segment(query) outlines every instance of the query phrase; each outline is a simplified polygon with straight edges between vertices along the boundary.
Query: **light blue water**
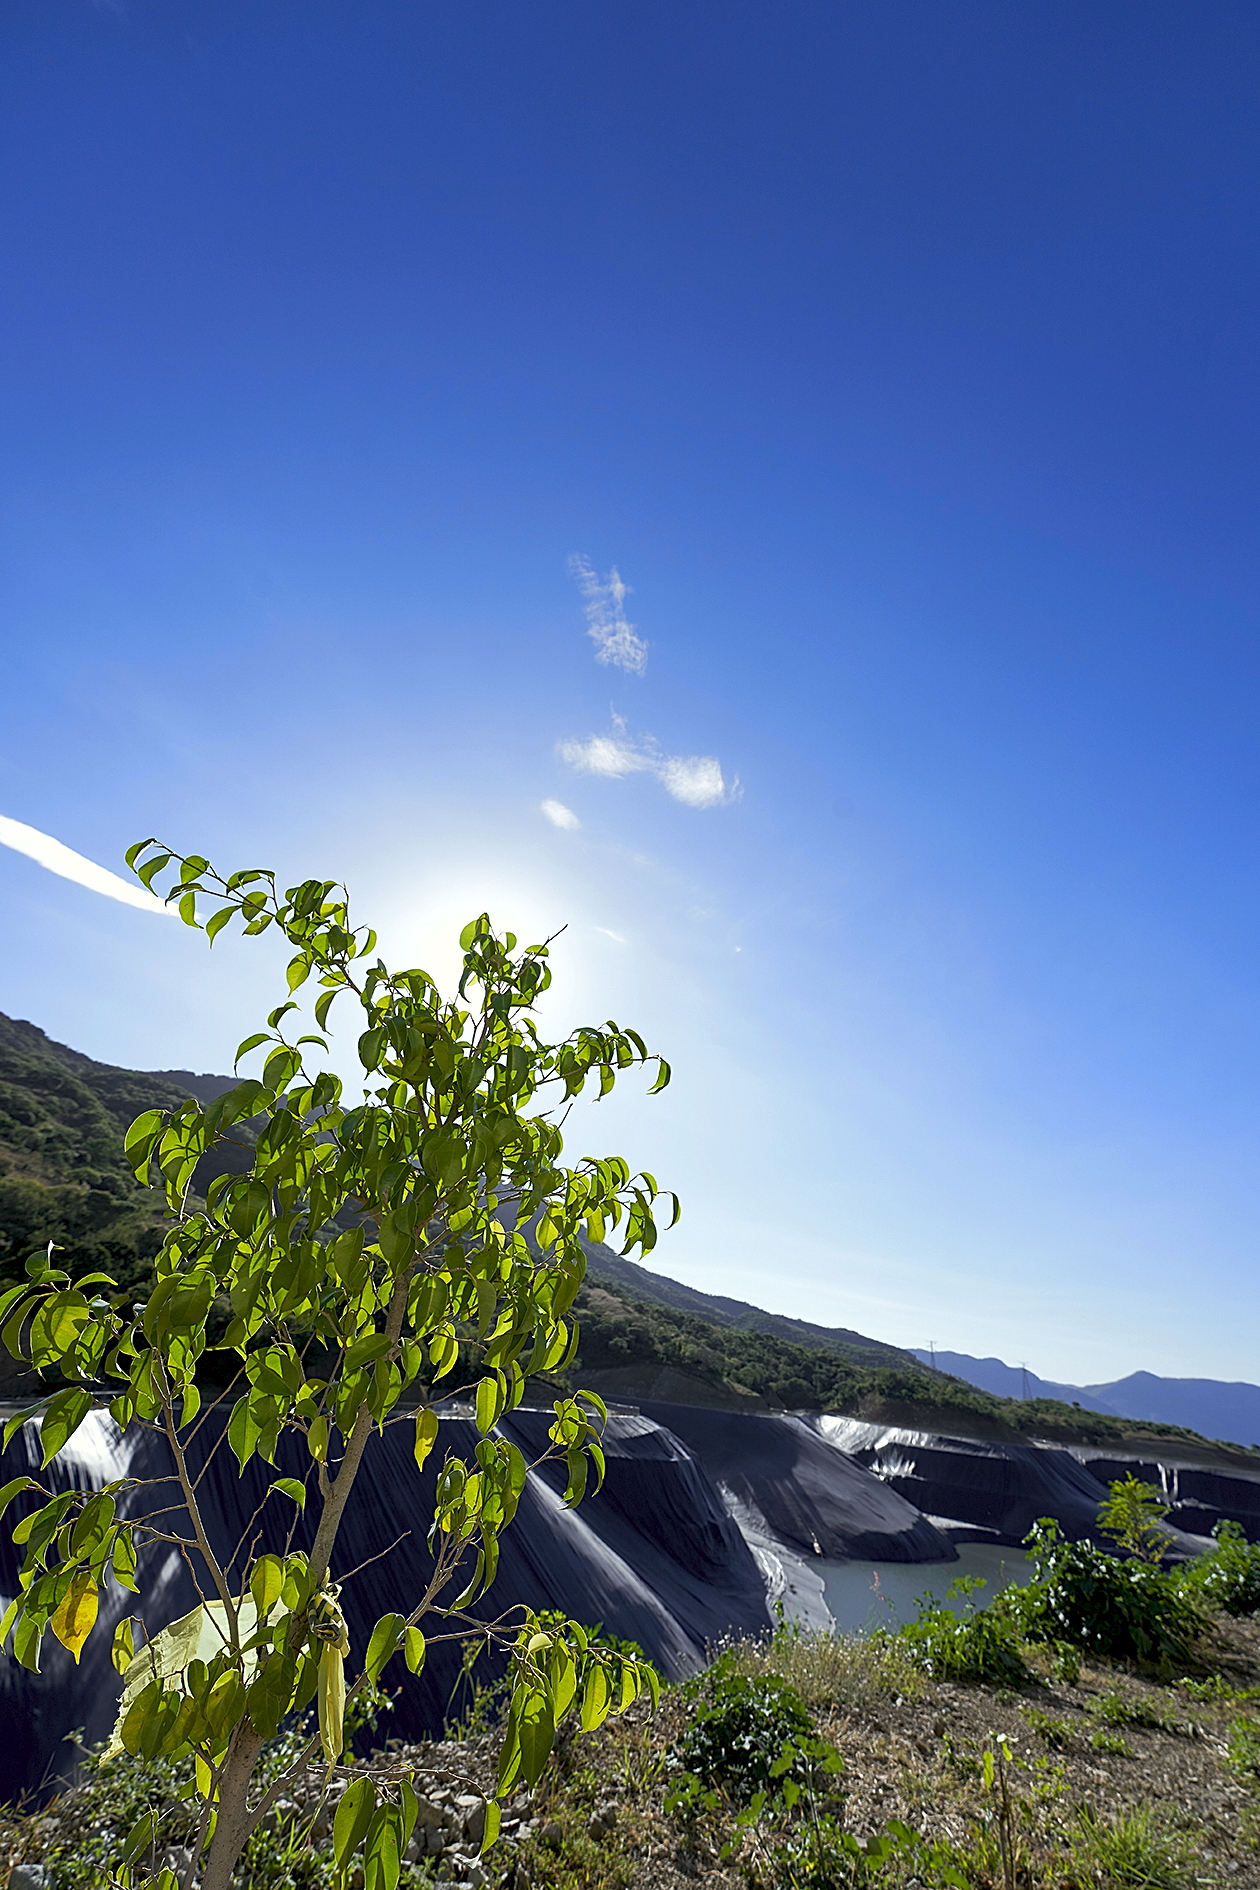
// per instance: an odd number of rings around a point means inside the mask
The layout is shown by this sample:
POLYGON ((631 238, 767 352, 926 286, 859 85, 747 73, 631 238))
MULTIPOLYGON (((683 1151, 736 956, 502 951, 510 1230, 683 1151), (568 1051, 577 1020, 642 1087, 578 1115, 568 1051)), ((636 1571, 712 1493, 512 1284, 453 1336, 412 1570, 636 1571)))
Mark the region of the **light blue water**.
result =
POLYGON ((1031 1566, 1023 1551, 973 1543, 959 1545, 959 1560, 921 1564, 820 1561, 812 1565, 823 1578, 826 1602, 840 1630, 864 1632, 880 1625, 895 1627, 917 1618, 918 1598, 926 1592, 937 1602, 961 1610, 963 1599, 947 1600, 947 1591, 954 1580, 962 1575, 983 1578, 987 1585, 972 1597, 977 1606, 987 1605, 1005 1586, 1025 1584, 1032 1576, 1031 1566))

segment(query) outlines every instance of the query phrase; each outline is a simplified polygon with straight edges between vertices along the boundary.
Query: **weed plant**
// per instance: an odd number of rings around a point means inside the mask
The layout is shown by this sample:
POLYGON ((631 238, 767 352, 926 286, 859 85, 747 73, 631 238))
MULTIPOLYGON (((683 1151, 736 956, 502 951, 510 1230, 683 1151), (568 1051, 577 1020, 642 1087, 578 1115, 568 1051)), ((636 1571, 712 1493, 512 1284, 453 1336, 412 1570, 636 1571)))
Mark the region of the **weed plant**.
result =
POLYGON ((986 1585, 979 1577, 960 1577, 952 1583, 946 1597, 963 1600, 962 1613, 933 1604, 929 1596, 920 1600, 918 1618, 901 1629, 900 1637, 913 1659, 936 1680, 985 1683, 996 1686, 1021 1687, 1031 1676, 1019 1648, 1018 1636, 1012 1618, 1000 1607, 983 1610, 977 1607, 973 1596, 986 1585))
POLYGON ((1054 1750, 1060 1751, 1068 1749, 1073 1744, 1074 1730, 1069 1721, 1055 1717, 1033 1706, 1025 1705, 1022 1710, 1024 1719, 1033 1733, 1054 1750))
POLYGON ((1041 1518, 1024 1540, 1036 1573, 1027 1587, 1008 1590, 997 1605, 1012 1627, 1026 1639, 1069 1643, 1091 1654, 1156 1663, 1185 1662, 1206 1624, 1205 1610, 1180 1577, 1141 1559, 1123 1560, 1089 1542, 1067 1542, 1055 1520, 1041 1518))
POLYGON ((1260 1728, 1251 1719, 1237 1718, 1230 1723, 1227 1736, 1226 1762, 1236 1775, 1253 1786, 1260 1782, 1260 1728))
POLYGON ((1086 1809, 1079 1814, 1073 1860, 1084 1882, 1102 1883, 1120 1890, 1185 1890, 1193 1863, 1184 1840, 1168 1830, 1149 1806, 1142 1806, 1101 1819, 1086 1809))
POLYGON ((781 1611, 772 1635, 736 1643, 725 1651, 734 1668, 753 1677, 774 1676, 786 1682, 812 1712, 838 1710, 869 1712, 890 1696, 914 1702, 924 1694, 924 1675, 900 1635, 882 1630, 868 1635, 828 1633, 784 1621, 781 1611))
POLYGON ((1182 1730, 1174 1714, 1166 1708, 1142 1698, 1127 1697, 1113 1688, 1106 1691, 1090 1701, 1086 1709, 1088 1713, 1102 1724, 1115 1727, 1130 1725, 1172 1733, 1182 1730))
POLYGON ((682 1768, 709 1788, 719 1790, 739 1808, 748 1804, 758 1792, 767 1792, 785 1773, 776 1769, 783 1754, 813 1737, 813 1722, 801 1697, 787 1681, 772 1674, 755 1676, 740 1671, 732 1656, 724 1655, 696 1681, 688 1683, 683 1692, 695 1701, 692 1716, 676 1752, 682 1768))
POLYGON ((1236 1617, 1260 1611, 1260 1544, 1248 1543, 1241 1526, 1233 1519, 1221 1519, 1212 1530, 1218 1547, 1185 1567, 1181 1579, 1187 1593, 1201 1598, 1209 1607, 1221 1609, 1236 1617))

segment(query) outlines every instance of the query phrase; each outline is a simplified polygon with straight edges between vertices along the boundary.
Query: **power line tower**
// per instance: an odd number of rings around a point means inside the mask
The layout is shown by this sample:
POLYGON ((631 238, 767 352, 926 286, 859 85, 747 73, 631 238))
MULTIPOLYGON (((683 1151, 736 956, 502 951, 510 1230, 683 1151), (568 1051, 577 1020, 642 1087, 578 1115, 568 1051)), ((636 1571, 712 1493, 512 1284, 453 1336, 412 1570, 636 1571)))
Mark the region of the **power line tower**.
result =
POLYGON ((1029 1396, 1028 1379, 1028 1370, 1026 1362, 1021 1362, 1020 1367, 1022 1378, 1022 1390, 1021 1395, 1023 1401, 1028 1401, 1029 1396))

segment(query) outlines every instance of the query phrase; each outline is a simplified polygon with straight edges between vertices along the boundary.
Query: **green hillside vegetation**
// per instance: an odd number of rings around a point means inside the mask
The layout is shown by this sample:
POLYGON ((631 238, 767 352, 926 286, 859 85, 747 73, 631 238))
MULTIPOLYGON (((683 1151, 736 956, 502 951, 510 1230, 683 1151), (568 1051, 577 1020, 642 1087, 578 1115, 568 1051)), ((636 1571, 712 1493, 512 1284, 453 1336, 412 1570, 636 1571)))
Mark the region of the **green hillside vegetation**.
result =
POLYGON ((33 1025, 0 1015, 0 1279, 20 1278, 27 1253, 52 1239, 65 1249, 63 1261, 74 1275, 99 1268, 110 1272, 124 1287, 142 1283, 161 1242, 161 1202, 152 1191, 138 1187, 122 1150, 125 1128, 143 1109, 170 1106, 180 1099, 181 1090, 161 1078, 102 1065, 50 1040, 33 1025))
POLYGON ((896 1365, 922 1370, 914 1354, 846 1328, 829 1328, 765 1310, 734 1298, 711 1294, 667 1278, 600 1246, 589 1249, 589 1270, 622 1299, 670 1308, 711 1325, 770 1335, 794 1344, 831 1352, 853 1363, 868 1365, 896 1365))
MULTIPOLYGON (((927 1428, 967 1427, 980 1434, 1011 1438, 1034 1435, 1095 1444, 1137 1440, 1203 1442, 1195 1433, 1169 1426, 1139 1424, 1047 1400, 1004 1400, 921 1365, 909 1354, 845 1328, 822 1328, 700 1291, 622 1259, 607 1248, 590 1248, 588 1280, 575 1307, 582 1329, 580 1361, 570 1378, 628 1367, 644 1372, 670 1365, 703 1381, 715 1394, 739 1403, 757 1398, 772 1408, 828 1411, 927 1428)), ((99 1268, 142 1296, 161 1239, 162 1211, 158 1196, 136 1184, 122 1149, 126 1128, 143 1109, 171 1106, 190 1092, 210 1097, 230 1086, 230 1079, 179 1072, 139 1072, 100 1063, 50 1039, 34 1025, 0 1015, 0 1282, 20 1277, 27 1254, 50 1239, 63 1249, 60 1261, 74 1276, 99 1268)), ((193 1184, 203 1190, 211 1173, 239 1165, 229 1149, 217 1153, 193 1184)))
MULTIPOLYGON (((122 1287, 144 1291, 162 1237, 163 1211, 160 1194, 138 1185, 124 1154, 124 1135, 134 1118, 148 1108, 170 1108, 192 1092, 208 1100, 231 1086, 231 1079, 180 1071, 140 1072, 98 1062, 50 1039, 33 1024, 0 1015, 0 1282, 21 1277, 26 1256, 52 1239, 63 1250, 59 1261, 74 1277, 97 1268, 111 1274, 122 1287)), ((231 1149, 220 1151, 194 1177, 194 1190, 204 1190, 210 1174, 242 1165, 231 1149)), ((247 1123, 232 1133, 248 1138, 247 1123)))
POLYGON ((1044 1399, 1021 1401, 996 1397, 955 1378, 912 1363, 905 1366, 862 1362, 861 1353, 846 1355, 792 1342, 770 1333, 717 1325, 671 1307, 624 1295, 602 1272, 602 1256, 594 1252, 575 1308, 581 1329, 580 1359, 570 1375, 575 1384, 586 1374, 637 1366, 645 1375, 666 1365, 690 1373, 737 1402, 753 1397, 778 1408, 825 1411, 929 1429, 967 1428, 972 1433, 1016 1440, 1036 1436, 1086 1443, 1181 1440, 1197 1446, 1207 1442, 1190 1430, 1131 1421, 1044 1399))

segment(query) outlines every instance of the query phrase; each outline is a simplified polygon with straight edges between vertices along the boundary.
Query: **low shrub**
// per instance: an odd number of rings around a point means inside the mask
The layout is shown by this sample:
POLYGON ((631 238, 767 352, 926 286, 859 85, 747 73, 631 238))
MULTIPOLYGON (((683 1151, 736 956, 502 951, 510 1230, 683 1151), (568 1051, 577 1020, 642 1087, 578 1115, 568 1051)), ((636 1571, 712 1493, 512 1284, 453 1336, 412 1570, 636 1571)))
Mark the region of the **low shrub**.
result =
POLYGON ((1008 1612, 998 1605, 986 1610, 977 1608, 972 1596, 987 1584, 977 1577, 960 1577, 951 1584, 947 1597, 964 1600, 961 1613, 933 1604, 927 1596, 920 1601, 918 1618, 901 1629, 898 1636, 916 1662, 937 1680, 985 1683, 998 1686, 1023 1686, 1030 1676, 1020 1652, 1015 1624, 1008 1612))
POLYGON ((1240 1525, 1231 1519, 1221 1519, 1212 1530, 1218 1546, 1181 1570, 1180 1583, 1192 1597, 1199 1596, 1211 1607, 1223 1610, 1236 1617, 1260 1611, 1260 1545, 1248 1542, 1240 1525))
POLYGON ((757 1793, 774 1789, 777 1765, 784 1752, 814 1738, 813 1723, 801 1697, 788 1682, 773 1675, 754 1676, 740 1671, 727 1653, 686 1689, 697 1702, 690 1722, 675 1751, 683 1768, 710 1787, 718 1787, 735 1805, 747 1805, 757 1793))
POLYGON ((1026 1587, 1007 1590, 999 1607, 1027 1640, 1066 1641, 1094 1654, 1153 1662, 1184 1661, 1203 1628, 1203 1614, 1180 1577, 1142 1560, 1122 1560, 1089 1542, 1069 1543, 1054 1519, 1040 1519, 1024 1541, 1034 1565, 1035 1577, 1026 1587))

